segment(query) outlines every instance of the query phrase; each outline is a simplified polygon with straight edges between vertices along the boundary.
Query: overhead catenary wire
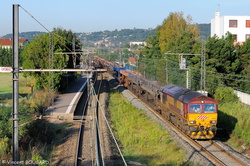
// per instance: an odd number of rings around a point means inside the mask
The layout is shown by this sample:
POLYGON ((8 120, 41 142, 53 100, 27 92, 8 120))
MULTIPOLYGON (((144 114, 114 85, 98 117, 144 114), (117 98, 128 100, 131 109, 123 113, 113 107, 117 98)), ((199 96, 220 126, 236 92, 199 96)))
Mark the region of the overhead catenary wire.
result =
POLYGON ((207 71, 209 73, 218 74, 226 76, 240 77, 241 77, 245 78, 250 79, 250 76, 246 76, 236 75, 231 74, 221 73, 217 72, 207 71))
POLYGON ((29 15, 40 25, 47 31, 50 33, 52 33, 39 21, 31 14, 25 9, 20 5, 18 6, 21 8, 29 15))
MULTIPOLYGON (((250 79, 250 76, 246 76, 231 74, 222 73, 210 71, 206 71, 206 73, 218 74, 226 76, 238 77, 247 78, 245 79, 250 79)), ((157 59, 149 59, 143 58, 142 60, 150 61, 155 60, 153 61, 158 61, 167 60, 163 58, 157 59)), ((179 64, 179 62, 169 59, 166 61, 173 63, 177 65, 179 64)), ((199 71, 200 73, 200 68, 197 68, 193 66, 191 66, 189 67, 193 70, 197 70, 197 72, 199 71)), ((139 62, 142 63, 144 62, 139 62)))
MULTIPOLYGON (((50 34, 55 37, 62 38, 61 36, 53 33, 44 25, 30 13, 20 5, 18 6, 22 9, 33 19, 42 27, 50 34)), ((59 40, 59 41, 66 49, 72 53, 73 51, 69 48, 62 42, 59 40)), ((72 43, 72 41, 68 41, 68 40, 63 38, 63 40, 67 40, 65 41, 72 43)))
MULTIPOLYGON (((250 82, 249 76, 238 75, 234 74, 230 74, 222 73, 211 71, 206 71, 206 78, 210 78, 220 79, 224 81, 236 81, 236 83, 246 83, 250 82)), ((200 68, 193 66, 189 66, 189 68, 193 74, 192 80, 202 81, 197 77, 199 79, 195 79, 194 76, 200 74, 200 68)), ((156 63, 160 61, 167 60, 164 58, 160 58, 150 59, 142 58, 142 62, 141 60, 140 63, 145 63, 149 61, 153 61, 155 63, 156 61, 156 63)), ((219 83, 218 84, 210 81, 207 79, 206 79, 206 83, 219 86, 228 87, 227 85, 219 83)), ((166 63, 170 63, 177 66, 179 63, 179 62, 169 59, 167 59, 168 62, 166 63)), ((173 67, 175 68, 169 66, 168 71, 176 71, 181 69, 173 67)), ((249 90, 248 92, 245 90, 240 89, 237 87, 231 87, 234 89, 242 92, 249 93, 249 90)), ((160 69, 156 67, 155 66, 155 70, 159 71, 163 71, 166 69, 160 69)))

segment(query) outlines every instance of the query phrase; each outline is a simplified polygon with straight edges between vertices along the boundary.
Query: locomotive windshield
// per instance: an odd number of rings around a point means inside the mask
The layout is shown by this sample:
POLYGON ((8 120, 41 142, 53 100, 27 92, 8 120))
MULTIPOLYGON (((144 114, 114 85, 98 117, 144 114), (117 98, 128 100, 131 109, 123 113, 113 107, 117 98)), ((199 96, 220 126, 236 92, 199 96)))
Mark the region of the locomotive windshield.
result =
POLYGON ((199 104, 190 104, 190 113, 201 113, 201 105, 199 104))
POLYGON ((203 104, 205 105, 201 104, 190 104, 189 111, 190 109, 190 113, 203 113, 201 112, 206 113, 216 113, 216 108, 215 104, 203 104), (204 112, 203 110, 204 108, 204 112))
POLYGON ((204 104, 204 112, 207 113, 215 113, 216 112, 215 105, 216 104, 204 104))

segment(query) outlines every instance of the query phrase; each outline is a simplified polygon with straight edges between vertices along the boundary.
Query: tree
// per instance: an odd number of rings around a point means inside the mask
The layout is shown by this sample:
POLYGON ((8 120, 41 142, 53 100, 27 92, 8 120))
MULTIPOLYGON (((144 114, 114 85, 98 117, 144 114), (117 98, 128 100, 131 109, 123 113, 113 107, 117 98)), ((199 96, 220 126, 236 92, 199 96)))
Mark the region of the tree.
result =
POLYGON ((193 40, 197 38, 199 34, 199 31, 197 25, 193 24, 191 24, 192 19, 189 15, 186 20, 183 17, 183 12, 177 12, 173 13, 170 13, 170 14, 163 22, 160 28, 159 45, 161 52, 164 53, 167 51, 175 52, 182 47, 183 44, 189 45, 193 44, 188 42, 193 42, 193 40), (187 43, 182 43, 182 45, 179 45, 181 44, 177 42, 184 34, 185 36, 187 31, 189 33, 189 37, 187 43))
POLYGON ((12 50, 11 48, 9 49, 4 48, 0 47, 0 66, 3 66, 8 67, 12 66, 12 50))
MULTIPOLYGON (((144 47, 142 55, 143 55, 143 59, 150 59, 148 60, 141 60, 146 64, 142 64, 139 66, 144 66, 144 70, 151 76, 157 77, 157 80, 164 84, 168 79, 168 82, 178 84, 183 86, 186 77, 185 72, 178 70, 178 56, 165 55, 166 52, 173 53, 201 53, 201 42, 197 39, 199 32, 197 25, 191 24, 192 19, 189 15, 185 20, 182 12, 175 12, 177 13, 172 13, 164 20, 162 24, 156 28, 156 32, 154 36, 149 35, 147 41, 147 45, 144 47), (165 73, 167 72, 166 68, 168 68, 168 74, 165 73)), ((187 57, 187 59, 191 59, 193 57, 187 57)))
MULTIPOLYGON (((57 68, 62 69, 67 67, 69 68, 73 68, 73 60, 72 55, 63 54, 59 54, 53 55, 50 48, 53 46, 53 53, 69 52, 72 51, 72 41, 75 36, 72 31, 68 31, 64 30, 57 28, 59 29, 54 29, 54 31, 50 33, 40 34, 27 45, 22 52, 22 56, 23 60, 22 67, 26 69, 37 69, 41 68, 44 69, 53 68, 57 68)), ((56 73, 52 74, 47 72, 30 72, 27 74, 36 78, 36 82, 35 87, 40 89, 47 87, 58 89, 60 84, 62 73, 56 73)), ((80 42, 76 39, 76 49, 80 49, 80 42)))
POLYGON ((248 92, 249 94, 250 86, 250 39, 247 39, 246 42, 242 43, 244 44, 238 48, 236 53, 240 59, 239 58, 241 64, 240 69, 241 69, 240 74, 244 76, 239 79, 238 80, 240 89, 241 89, 248 92), (244 79, 242 79, 242 78, 246 78, 244 79))
POLYGON ((148 39, 146 41, 146 47, 145 45, 142 51, 142 54, 143 58, 160 58, 162 57, 159 45, 159 41, 160 31, 159 32, 160 27, 158 26, 156 29, 156 33, 153 35, 149 34, 148 39))
MULTIPOLYGON (((224 75, 217 76, 217 80, 221 80, 215 82, 219 82, 223 85, 233 87, 238 87, 238 84, 232 76, 232 75, 239 74, 242 69, 241 64, 240 57, 236 54, 238 46, 234 46, 234 40, 235 40, 232 34, 228 33, 227 32, 226 37, 218 38, 217 36, 211 37, 209 37, 206 46, 206 52, 208 57, 206 63, 207 61, 207 66, 213 71, 216 73, 224 73, 224 75)), ((215 73, 208 73, 208 78, 210 74, 211 76, 212 78, 214 74, 215 73)))

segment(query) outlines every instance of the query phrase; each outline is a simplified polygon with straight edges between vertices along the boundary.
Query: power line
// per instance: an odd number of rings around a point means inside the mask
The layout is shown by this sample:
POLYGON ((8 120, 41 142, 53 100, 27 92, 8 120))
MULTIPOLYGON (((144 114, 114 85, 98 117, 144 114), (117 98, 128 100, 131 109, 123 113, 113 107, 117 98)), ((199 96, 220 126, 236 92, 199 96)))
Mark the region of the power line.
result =
POLYGON ((236 75, 229 74, 216 72, 208 71, 208 72, 216 74, 218 74, 226 76, 240 77, 249 78, 250 80, 250 76, 246 76, 236 75))
MULTIPOLYGON (((72 41, 68 41, 68 40, 62 37, 61 36, 51 32, 48 28, 47 29, 45 25, 44 25, 30 13, 20 5, 19 4, 20 8, 21 8, 32 18, 40 25, 49 33, 53 36, 56 37, 60 38, 70 43, 72 43, 72 41)), ((59 41, 68 51, 73 52, 70 48, 68 48, 65 44, 61 42, 61 40, 59 40, 59 41)))
POLYGON ((32 15, 20 5, 18 6, 21 8, 29 15, 39 24, 47 31, 50 33, 52 33, 40 22, 32 15))

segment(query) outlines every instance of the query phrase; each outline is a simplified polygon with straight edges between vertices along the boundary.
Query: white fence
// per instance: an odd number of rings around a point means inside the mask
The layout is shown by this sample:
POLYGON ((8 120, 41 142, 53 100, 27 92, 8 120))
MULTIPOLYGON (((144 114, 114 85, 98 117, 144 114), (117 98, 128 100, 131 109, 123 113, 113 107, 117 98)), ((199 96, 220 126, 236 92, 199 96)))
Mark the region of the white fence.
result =
POLYGON ((250 94, 245 93, 238 91, 234 90, 234 93, 239 97, 240 101, 244 103, 245 104, 246 104, 250 105, 250 94))

